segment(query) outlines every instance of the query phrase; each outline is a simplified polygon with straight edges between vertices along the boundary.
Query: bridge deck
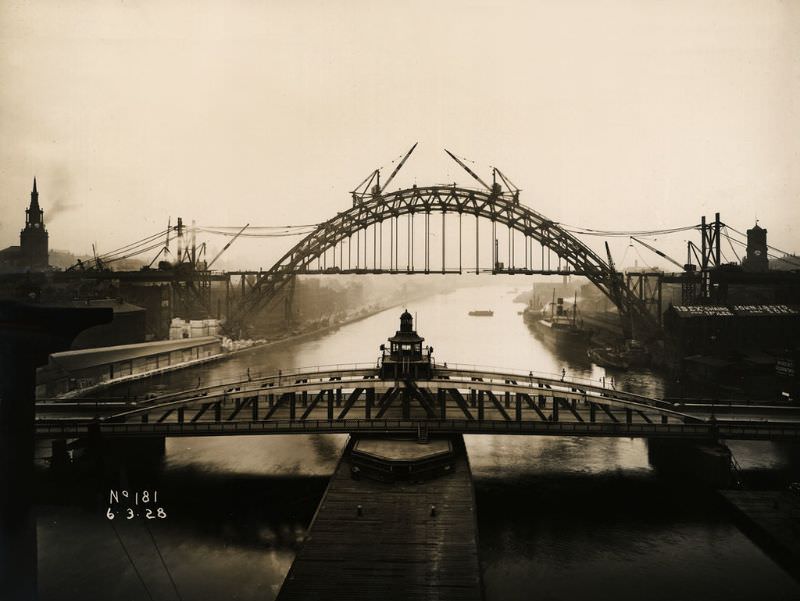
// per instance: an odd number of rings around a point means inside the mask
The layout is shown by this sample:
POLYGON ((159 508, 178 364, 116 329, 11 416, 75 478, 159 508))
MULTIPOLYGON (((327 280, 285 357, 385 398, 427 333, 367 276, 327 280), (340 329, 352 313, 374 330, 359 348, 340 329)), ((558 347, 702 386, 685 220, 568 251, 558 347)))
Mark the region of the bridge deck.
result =
POLYGON ((92 432, 110 436, 190 436, 333 432, 414 432, 421 427, 438 434, 470 433, 599 436, 656 436, 698 438, 800 440, 800 413, 796 408, 750 407, 729 407, 724 411, 705 405, 679 405, 597 385, 542 376, 459 367, 437 368, 432 380, 398 381, 380 379, 375 366, 307 370, 183 391, 135 401, 113 400, 38 400, 36 407, 36 436, 43 438, 83 437, 92 432))
POLYGON ((483 599, 477 547, 476 511, 471 476, 462 438, 458 436, 454 440, 458 455, 455 472, 423 483, 396 482, 391 484, 364 479, 354 480, 350 477, 349 445, 331 481, 311 526, 309 535, 288 574, 278 597, 279 601, 315 599, 320 600, 402 599, 477 600, 483 599), (437 507, 436 516, 430 516, 430 505, 437 507), (357 505, 363 506, 363 516, 358 516, 357 505))

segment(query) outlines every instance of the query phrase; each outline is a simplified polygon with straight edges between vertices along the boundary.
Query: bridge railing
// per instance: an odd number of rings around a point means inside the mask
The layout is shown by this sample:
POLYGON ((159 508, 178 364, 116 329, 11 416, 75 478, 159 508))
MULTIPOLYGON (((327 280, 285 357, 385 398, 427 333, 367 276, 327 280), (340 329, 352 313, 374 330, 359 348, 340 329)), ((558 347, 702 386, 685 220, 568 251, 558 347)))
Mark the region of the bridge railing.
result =
MULTIPOLYGON (((288 369, 275 370, 259 373, 257 376, 251 373, 252 379, 264 379, 276 377, 279 375, 284 376, 303 375, 337 370, 341 371, 367 369, 380 367, 377 362, 368 362, 325 364, 304 366, 288 369)), ((550 372, 516 369, 510 369, 498 366, 433 361, 434 368, 474 371, 494 372, 498 374, 506 374, 515 375, 521 378, 536 377, 548 379, 560 379, 562 375, 560 372, 550 372)), ((597 386, 602 383, 602 378, 597 379, 578 376, 571 376, 567 372, 565 382, 580 383, 597 386)), ((245 372, 241 381, 247 381, 245 372)), ((224 384, 229 382, 218 382, 224 384)))
MULTIPOLYGON (((286 383, 294 378, 301 379, 312 377, 316 374, 329 374, 335 372, 346 373, 377 369, 380 363, 376 362, 363 362, 324 364, 283 369, 244 372, 237 376, 201 382, 195 387, 157 395, 147 395, 144 399, 150 402, 164 401, 181 397, 197 395, 205 391, 211 392, 215 389, 220 389, 256 386, 267 382, 286 383)), ((434 361, 434 366, 440 373, 445 372, 487 377, 493 380, 513 380, 523 382, 539 380, 557 387, 583 387, 597 391, 607 391, 615 395, 645 402, 664 404, 662 401, 616 388, 611 380, 598 379, 551 372, 505 368, 497 366, 434 361)), ((40 399, 40 402, 52 401, 57 403, 59 399, 40 399)))
POLYGON ((281 377, 291 377, 297 375, 311 374, 332 371, 337 371, 360 370, 374 368, 378 367, 377 362, 352 362, 348 363, 324 364, 309 366, 303 366, 285 369, 281 368, 274 368, 256 371, 252 370, 241 372, 236 376, 207 381, 197 388, 205 388, 245 383, 249 381, 261 381, 281 377))
MULTIPOLYGON (((272 369, 260 371, 253 370, 240 372, 240 374, 212 380, 203 381, 199 378, 197 386, 159 394, 149 394, 144 396, 144 400, 151 400, 164 399, 199 391, 209 390, 215 388, 236 386, 286 378, 309 376, 319 373, 337 371, 341 372, 378 369, 377 361, 368 363, 364 362, 354 363, 324 364, 286 369, 272 369)), ((104 397, 80 399, 65 399, 57 397, 44 397, 37 399, 37 403, 78 403, 87 405, 99 402, 121 402, 141 399, 140 397, 127 395, 118 397, 104 397)))
POLYGON ((257 422, 235 421, 203 423, 107 423, 102 425, 82 423, 37 424, 36 435, 41 438, 75 437, 86 436, 98 428, 108 435, 151 436, 155 433, 167 436, 207 436, 230 434, 297 434, 319 432, 340 433, 371 432, 417 432, 419 427, 424 427, 430 432, 456 432, 466 434, 532 434, 657 437, 694 438, 720 438, 751 440, 768 440, 773 439, 800 440, 800 427, 796 424, 757 422, 727 423, 723 422, 652 424, 603 423, 479 420, 348 419, 344 420, 274 420, 257 422))
MULTIPOLYGON (((204 390, 217 387, 234 386, 250 382, 263 381, 279 378, 311 375, 324 372, 375 369, 379 367, 378 359, 374 362, 355 362, 322 364, 289 368, 274 368, 256 371, 251 369, 232 376, 204 381, 199 378, 197 386, 158 395, 146 395, 149 399, 170 397, 174 395, 186 393, 192 390, 204 390)), ((515 376, 520 379, 537 378, 549 380, 561 380, 562 373, 533 370, 511 369, 498 366, 452 362, 439 362, 434 359, 434 367, 440 369, 467 371, 492 372, 502 376, 515 376)), ((564 381, 565 385, 571 383, 604 388, 604 378, 590 378, 572 375, 567 372, 564 381)), ((56 402, 64 400, 59 398, 40 398, 42 402, 56 402)), ((606 379, 605 386, 614 391, 613 379, 606 379)), ((124 396, 105 399, 110 400, 130 399, 135 397, 124 396)))
MULTIPOLYGON (((552 380, 560 380, 563 374, 559 372, 550 372, 518 369, 487 365, 445 362, 436 362, 435 367, 445 369, 460 371, 489 372, 495 373, 499 375, 512 375, 517 376, 521 379, 527 379, 531 377, 552 380)), ((589 378, 581 376, 572 376, 567 371, 564 375, 564 383, 584 384, 588 386, 602 386, 603 378, 589 378)))

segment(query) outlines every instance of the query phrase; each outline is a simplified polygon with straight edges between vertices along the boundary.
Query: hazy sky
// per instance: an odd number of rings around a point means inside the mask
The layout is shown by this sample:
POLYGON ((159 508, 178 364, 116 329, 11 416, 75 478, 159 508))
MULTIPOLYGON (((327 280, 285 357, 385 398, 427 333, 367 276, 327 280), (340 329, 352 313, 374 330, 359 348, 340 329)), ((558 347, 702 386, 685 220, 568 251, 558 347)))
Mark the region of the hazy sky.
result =
MULTIPOLYGON (((472 159, 483 175, 495 163, 523 189, 522 201, 556 221, 603 229, 635 229, 692 224, 720 210, 723 220, 743 230, 759 218, 774 246, 799 251, 793 231, 800 218, 800 2, 596 0, 486 2, 136 1, 5 2, 0 5, 0 247, 17 243, 33 176, 37 176, 52 248, 90 253, 94 241, 103 252, 163 228, 170 216, 207 225, 317 223, 350 206, 349 191, 375 167, 386 165, 418 140, 419 146, 396 185, 470 181, 440 150, 445 146, 472 159)), ((240 240, 227 252, 226 264, 266 268, 292 240, 240 240)), ((663 246, 682 258, 680 235, 663 246)), ((628 240, 615 240, 614 253, 622 257, 628 240)), ((218 249, 225 240, 208 239, 218 249)))

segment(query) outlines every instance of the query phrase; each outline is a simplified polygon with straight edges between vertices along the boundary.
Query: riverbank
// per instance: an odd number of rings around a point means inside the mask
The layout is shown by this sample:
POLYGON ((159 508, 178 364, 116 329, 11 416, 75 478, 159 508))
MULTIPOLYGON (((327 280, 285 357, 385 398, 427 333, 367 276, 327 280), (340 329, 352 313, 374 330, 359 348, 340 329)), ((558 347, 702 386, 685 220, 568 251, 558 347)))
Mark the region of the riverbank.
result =
POLYGON ((353 315, 343 320, 317 328, 273 340, 260 340, 249 346, 186 361, 158 367, 148 370, 107 379, 75 390, 52 396, 58 399, 77 399, 119 385, 147 379, 171 372, 182 370, 214 362, 219 362, 245 355, 252 352, 265 350, 278 349, 286 345, 300 343, 321 335, 334 332, 339 328, 354 323, 391 308, 396 305, 377 306, 367 311, 353 315))
POLYGON ((76 399, 95 392, 114 386, 128 383, 149 378, 166 373, 225 359, 229 357, 230 353, 221 353, 214 355, 159 368, 140 373, 123 376, 115 378, 86 387, 57 395, 53 398, 60 399, 76 399))

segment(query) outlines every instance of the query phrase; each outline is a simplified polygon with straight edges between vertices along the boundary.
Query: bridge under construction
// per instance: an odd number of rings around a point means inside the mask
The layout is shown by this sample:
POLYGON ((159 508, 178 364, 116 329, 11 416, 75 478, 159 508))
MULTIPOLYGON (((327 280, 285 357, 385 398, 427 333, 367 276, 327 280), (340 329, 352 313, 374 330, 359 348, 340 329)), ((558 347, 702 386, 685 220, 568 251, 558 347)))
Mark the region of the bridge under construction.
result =
POLYGON ((467 160, 445 151, 478 184, 475 188, 450 184, 418 185, 393 191, 388 188, 416 148, 416 143, 399 161, 387 179, 381 179, 381 169, 373 170, 351 193, 352 205, 321 223, 280 226, 187 226, 182 219, 158 233, 49 276, 57 286, 91 282, 134 286, 155 284, 169 287, 170 293, 160 301, 171 309, 167 321, 174 315, 223 318, 229 335, 240 336, 252 326, 253 317, 283 295, 290 300, 296 275, 465 274, 584 276, 602 292, 617 309, 625 335, 648 338, 660 336, 662 284, 680 284, 683 304, 721 302, 731 274, 723 268, 722 240, 740 244, 717 213, 712 221, 655 231, 620 232, 565 225, 538 212, 520 202, 521 191, 500 169, 493 166, 489 182, 466 164, 467 160), (303 237, 267 269, 214 271, 214 265, 239 237, 288 237, 303 237), (673 274, 647 269, 624 273, 617 269, 607 244, 604 258, 581 240, 591 236, 611 237, 630 234, 631 240, 673 263, 679 271, 673 274), (699 244, 688 241, 686 263, 676 260, 640 238, 686 232, 699 231, 699 244), (134 271, 112 270, 115 262, 157 251, 145 269, 134 271), (206 242, 198 243, 197 234, 225 236, 228 242, 213 258, 206 255, 206 242))

